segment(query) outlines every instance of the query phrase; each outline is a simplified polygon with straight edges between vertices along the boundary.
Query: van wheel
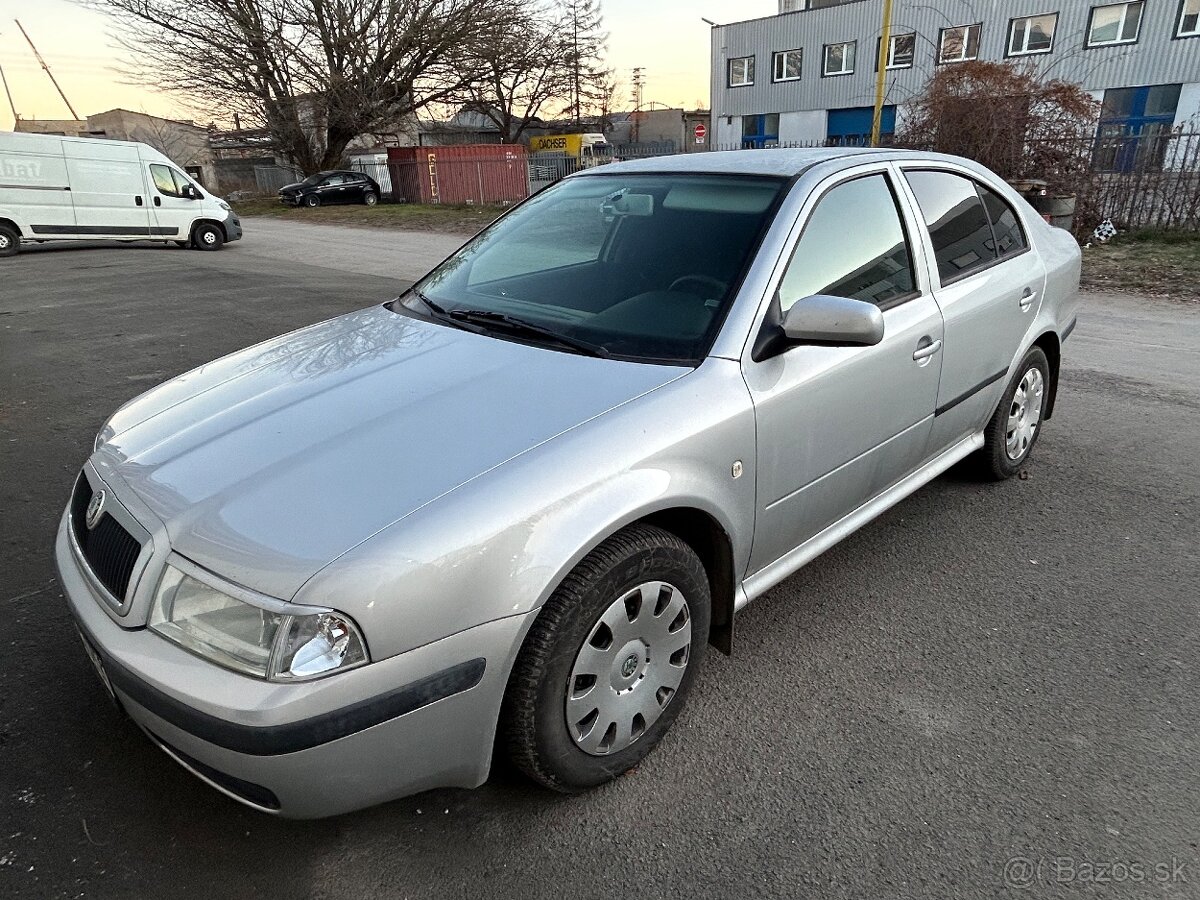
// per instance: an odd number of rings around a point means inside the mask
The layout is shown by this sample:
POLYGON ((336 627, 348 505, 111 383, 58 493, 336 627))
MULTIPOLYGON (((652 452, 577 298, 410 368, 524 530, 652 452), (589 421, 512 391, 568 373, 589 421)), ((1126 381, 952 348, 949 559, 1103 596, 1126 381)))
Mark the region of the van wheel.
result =
POLYGON ((19 251, 20 236, 18 232, 10 226, 5 224, 0 224, 0 257, 4 257, 14 255, 19 251))
POLYGON ((200 250, 211 251, 220 249, 224 241, 224 236, 220 228, 210 223, 201 223, 192 231, 192 246, 200 250))
POLYGON ((710 618, 710 592, 705 568, 691 547, 672 533, 640 523, 619 532, 588 554, 562 582, 537 616, 513 668, 501 711, 501 734, 514 764, 539 784, 561 792, 576 792, 608 782, 638 765, 659 742, 681 710, 707 643, 710 618))
POLYGON ((304 205, 310 208, 317 208, 320 204, 320 198, 315 194, 309 194, 304 199, 304 205))

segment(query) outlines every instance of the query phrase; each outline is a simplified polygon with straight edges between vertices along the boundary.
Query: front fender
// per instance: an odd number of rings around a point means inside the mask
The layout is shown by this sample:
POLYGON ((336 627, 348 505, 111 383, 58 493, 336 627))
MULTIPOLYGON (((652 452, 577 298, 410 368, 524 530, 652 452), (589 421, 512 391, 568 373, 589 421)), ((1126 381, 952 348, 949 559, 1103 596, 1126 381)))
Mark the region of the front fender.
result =
POLYGON ((401 520, 323 569, 296 594, 296 602, 331 606, 351 614, 362 628, 374 659, 387 658, 476 625, 540 608, 569 571, 598 544, 624 526, 657 512, 683 507, 702 511, 716 521, 731 539, 735 576, 740 579, 749 558, 755 506, 754 419, 750 398, 735 362, 711 359, 693 373, 571 431, 479 477, 401 520), (734 460, 741 461, 741 477, 733 477, 734 460))

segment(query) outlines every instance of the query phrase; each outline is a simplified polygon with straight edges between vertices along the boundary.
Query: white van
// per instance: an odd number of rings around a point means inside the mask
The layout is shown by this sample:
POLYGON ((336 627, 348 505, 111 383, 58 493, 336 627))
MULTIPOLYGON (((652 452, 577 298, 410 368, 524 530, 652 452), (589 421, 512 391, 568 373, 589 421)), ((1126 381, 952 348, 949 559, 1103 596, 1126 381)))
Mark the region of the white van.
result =
POLYGON ((229 205, 195 183, 165 156, 144 143, 0 132, 0 256, 16 254, 22 241, 119 239, 165 241, 212 251, 243 236, 240 221, 229 205))

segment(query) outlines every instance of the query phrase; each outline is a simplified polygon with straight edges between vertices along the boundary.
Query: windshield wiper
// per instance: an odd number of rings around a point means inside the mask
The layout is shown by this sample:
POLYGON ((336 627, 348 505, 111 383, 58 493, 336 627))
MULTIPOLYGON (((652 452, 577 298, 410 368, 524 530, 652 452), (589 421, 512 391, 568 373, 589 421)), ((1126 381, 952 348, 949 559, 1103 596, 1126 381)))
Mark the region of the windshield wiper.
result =
MULTIPOLYGON (((508 333, 544 339, 586 355, 608 359, 612 354, 604 346, 592 343, 582 339, 560 333, 556 331, 510 315, 488 310, 468 309, 453 309, 444 314, 457 322, 487 327, 492 326, 500 326, 508 333)), ((424 302, 429 303, 425 298, 421 297, 424 302)))
POLYGON ((478 325, 474 325, 456 317, 418 290, 413 289, 412 293, 429 311, 434 319, 452 327, 478 334, 486 334, 487 329, 478 325))

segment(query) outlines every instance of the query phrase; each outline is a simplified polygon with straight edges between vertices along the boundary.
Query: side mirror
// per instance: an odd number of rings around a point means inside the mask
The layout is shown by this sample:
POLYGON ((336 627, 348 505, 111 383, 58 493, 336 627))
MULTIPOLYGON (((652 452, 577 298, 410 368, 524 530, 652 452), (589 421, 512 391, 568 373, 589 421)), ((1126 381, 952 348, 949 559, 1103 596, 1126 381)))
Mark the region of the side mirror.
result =
POLYGON ((790 342, 872 346, 880 343, 884 336, 884 319, 881 311, 876 305, 863 301, 826 295, 815 295, 797 301, 784 315, 782 327, 786 339, 790 342))
POLYGON ((182 188, 182 196, 187 199, 192 200, 200 200, 200 194, 194 186, 189 183, 182 188))

